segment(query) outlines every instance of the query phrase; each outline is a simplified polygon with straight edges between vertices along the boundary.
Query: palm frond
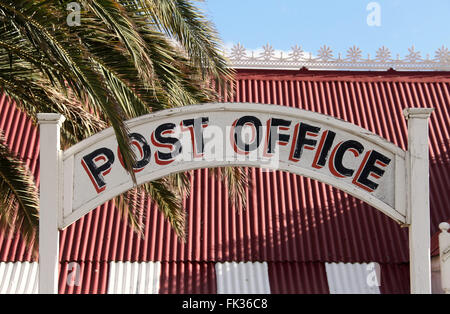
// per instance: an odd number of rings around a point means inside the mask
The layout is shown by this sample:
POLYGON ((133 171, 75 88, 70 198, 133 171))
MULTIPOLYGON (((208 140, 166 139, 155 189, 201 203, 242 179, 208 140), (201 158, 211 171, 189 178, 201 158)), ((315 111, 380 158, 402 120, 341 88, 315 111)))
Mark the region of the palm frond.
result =
MULTIPOLYGON (((180 178, 172 175, 166 178, 146 183, 119 196, 115 201, 116 206, 121 213, 121 216, 128 221, 130 226, 142 237, 144 236, 144 229, 145 213, 143 210, 145 200, 148 200, 149 198, 157 204, 159 209, 170 224, 181 241, 186 241, 186 235, 185 220, 186 216, 182 204, 180 195, 178 195, 178 185, 175 186, 171 181, 175 178, 180 178)), ((181 176, 182 180, 184 180, 185 176, 181 176)))
POLYGON ((140 76, 148 86, 151 86, 154 80, 153 73, 152 61, 147 52, 145 41, 141 37, 132 19, 128 15, 124 7, 120 5, 117 1, 111 0, 83 0, 82 3, 92 11, 97 17, 101 19, 108 28, 116 34, 119 39, 124 45, 131 56, 137 70, 140 76))
POLYGON ((179 197, 173 192, 165 181, 165 179, 161 179, 159 180, 153 181, 143 185, 142 188, 151 198, 158 206, 158 209, 162 212, 164 216, 169 222, 172 227, 180 240, 184 242, 186 239, 186 227, 185 222, 186 218, 186 214, 182 206, 182 203, 179 197))
POLYGON ((190 195, 191 189, 191 179, 189 173, 185 172, 178 172, 180 173, 176 173, 168 175, 166 179, 166 183, 170 190, 174 192, 176 194, 181 198, 187 197, 190 195))
POLYGON ((91 101, 97 109, 101 108, 102 113, 107 117, 115 132, 119 148, 122 154, 125 167, 135 183, 136 179, 132 167, 136 158, 130 146, 128 135, 128 130, 124 122, 128 118, 120 106, 104 86, 102 78, 92 65, 92 61, 89 57, 89 52, 76 38, 72 38, 69 27, 62 23, 61 18, 58 14, 50 14, 56 8, 47 2, 11 1, 0 0, 0 9, 7 18, 9 22, 21 32, 23 37, 28 39, 35 49, 45 49, 48 57, 72 74, 71 87, 78 91, 82 90, 86 92, 91 101), (54 25, 60 25, 56 29, 54 25))
POLYGON ((145 197, 145 193, 141 191, 142 187, 138 187, 124 193, 121 195, 115 198, 115 203, 116 207, 120 212, 123 219, 128 222, 129 226, 137 233, 142 237, 144 236, 144 222, 145 214, 143 210, 143 201, 145 197))
POLYGON ((237 209, 241 207, 246 210, 247 206, 247 192, 249 188, 249 181, 246 169, 241 167, 225 167, 221 168, 215 168, 211 169, 211 173, 227 184, 228 194, 229 200, 231 201, 231 205, 237 209))
POLYGON ((125 6, 146 16, 151 18, 152 23, 159 30, 165 33, 171 39, 176 42, 175 47, 180 50, 180 54, 184 55, 194 67, 200 71, 203 80, 214 78, 222 90, 230 96, 232 91, 227 84, 228 81, 233 80, 234 72, 228 65, 228 61, 224 55, 222 46, 217 32, 212 23, 207 19, 202 11, 189 0, 138 0, 128 1, 121 1, 125 6))
POLYGON ((220 41, 217 32, 213 26, 206 18, 203 13, 198 7, 194 6, 190 0, 138 0, 136 1, 121 1, 131 3, 136 2, 137 6, 139 7, 152 17, 155 25, 180 43, 192 61, 205 74, 212 73, 217 77, 227 77, 231 74, 225 58, 220 52, 220 41))
MULTIPOLYGON (((220 42, 213 26, 191 0, 82 0, 81 27, 69 27, 66 22, 67 13, 66 6, 71 0, 0 0, 0 87, 36 124, 36 113, 41 112, 57 112, 65 115, 67 119, 62 130, 63 145, 67 147, 109 126, 113 127, 125 166, 135 183, 135 175, 132 169, 135 159, 128 135, 129 131, 124 121, 151 112, 168 108, 213 101, 217 99, 216 89, 211 86, 211 80, 222 86, 232 86, 232 72, 220 51, 220 42)), ((181 199, 190 193, 190 179, 188 174, 180 173, 145 185, 127 193, 117 200, 117 205, 128 222, 137 230, 142 232, 142 213, 140 209, 145 197, 149 195, 158 205, 181 239, 185 238, 185 214, 181 206, 181 199)), ((230 169, 218 172, 220 178, 230 183, 230 198, 245 205, 246 181, 244 172, 230 169)))
POLYGON ((38 227, 39 223, 38 216, 39 201, 37 188, 34 182, 33 178, 25 164, 10 151, 2 134, 0 132, 0 225, 7 230, 21 233, 24 239, 29 243, 33 243, 35 239, 33 248, 36 249, 38 227))

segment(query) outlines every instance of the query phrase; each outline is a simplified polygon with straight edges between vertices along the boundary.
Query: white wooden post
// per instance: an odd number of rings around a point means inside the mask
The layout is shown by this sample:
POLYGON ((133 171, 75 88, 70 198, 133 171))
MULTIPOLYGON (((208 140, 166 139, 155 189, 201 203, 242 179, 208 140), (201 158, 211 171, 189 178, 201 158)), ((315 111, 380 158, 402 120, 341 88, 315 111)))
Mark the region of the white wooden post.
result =
POLYGON ((450 232, 449 234, 450 224, 448 223, 444 222, 439 225, 441 232, 439 235, 440 260, 441 283, 443 291, 447 294, 450 294, 450 232))
POLYGON ((404 110, 404 114, 408 122, 408 151, 407 168, 408 182, 407 193, 408 197, 407 202, 408 206, 407 217, 409 228, 410 270, 411 293, 416 294, 431 294, 431 271, 430 248, 430 220, 429 197, 429 165, 428 134, 428 126, 429 118, 434 109, 428 108, 408 108, 404 110))
POLYGON ((61 206, 61 195, 62 191, 61 184, 61 173, 60 128, 65 119, 63 115, 52 113, 40 113, 37 115, 40 128, 40 208, 39 231, 39 294, 58 294, 59 241, 58 216, 61 206))

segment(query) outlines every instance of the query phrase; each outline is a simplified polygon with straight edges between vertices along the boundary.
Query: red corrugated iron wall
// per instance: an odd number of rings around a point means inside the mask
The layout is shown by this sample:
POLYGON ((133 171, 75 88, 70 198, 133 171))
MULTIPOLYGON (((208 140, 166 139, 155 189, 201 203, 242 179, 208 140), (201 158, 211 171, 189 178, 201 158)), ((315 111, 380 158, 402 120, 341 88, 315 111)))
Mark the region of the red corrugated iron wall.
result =
POLYGON ((171 229, 155 206, 147 201, 145 210, 146 224, 145 237, 141 238, 129 228, 111 202, 95 210, 61 233, 61 261, 77 261, 112 260, 119 261, 306 261, 353 262, 404 262, 408 260, 406 232, 396 224, 373 208, 330 187, 309 179, 282 172, 266 173, 258 169, 251 169, 252 186, 247 210, 238 211, 228 206, 225 187, 205 170, 196 171, 192 179, 193 193, 185 204, 188 215, 188 237, 185 244, 180 243, 171 229))
POLYGON ((285 262, 268 263, 269 277, 272 294, 328 294, 329 290, 327 277, 324 263, 316 262, 311 263, 285 262))
MULTIPOLYGON (((37 128, 34 127, 25 114, 19 111, 14 104, 2 93, 0 93, 0 130, 4 135, 11 150, 16 154, 27 164, 34 176, 36 181, 39 182, 39 164, 38 160, 39 152, 39 138, 37 128)), ((31 252, 17 234, 10 233, 0 230, 0 262, 15 261, 30 261, 34 259, 31 252)))
POLYGON ((450 77, 448 73, 406 73, 390 72, 381 74, 376 72, 304 72, 272 71, 248 70, 239 72, 239 79, 236 86, 236 96, 231 100, 224 96, 224 101, 267 103, 299 108, 322 113, 356 124, 383 137, 406 150, 407 136, 407 124, 402 112, 405 107, 432 107, 436 109, 431 118, 430 137, 431 182, 432 232, 437 231, 437 226, 443 217, 448 217, 450 211, 448 207, 450 196, 448 192, 450 167, 450 122, 450 77))
POLYGON ((410 285, 409 274, 410 270, 409 267, 409 263, 403 263, 399 264, 381 264, 381 273, 380 292, 383 294, 406 294, 410 293, 410 285))
MULTIPOLYGON (((408 272, 396 270, 396 264, 408 263, 408 242, 407 230, 402 228, 380 212, 343 192, 314 180, 282 172, 265 172, 260 169, 247 169, 251 182, 248 192, 248 207, 245 211, 231 207, 227 198, 227 187, 210 176, 207 170, 192 171, 192 194, 184 202, 188 215, 188 237, 185 244, 180 243, 166 221, 151 202, 145 202, 146 229, 144 239, 133 233, 110 202, 94 210, 61 233, 60 257, 63 264, 74 261, 80 262, 90 270, 100 266, 102 275, 108 261, 166 261, 162 274, 168 278, 195 278, 193 264, 221 261, 272 261, 271 278, 280 273, 275 267, 302 271, 296 263, 344 262, 377 262, 392 265, 391 282, 385 292, 403 291, 402 282, 408 282, 408 272)), ((269 103, 311 110, 343 119, 374 132, 405 149, 407 141, 407 125, 402 113, 404 107, 433 107, 437 109, 431 118, 430 131, 431 231, 435 232, 440 221, 450 218, 450 115, 450 75, 445 73, 400 73, 269 71, 248 70, 237 72, 236 96, 231 100, 224 96, 222 101, 269 103)), ((38 156, 39 143, 36 128, 2 95, 0 101, 0 129, 4 130, 9 146, 25 160, 39 181, 38 156)), ((28 261, 34 259, 18 236, 0 232, 0 261, 28 261)), ((91 279, 83 291, 105 291, 104 274, 91 286, 91 279)), ((276 291, 287 291, 281 274, 276 291)), ((162 291, 198 291, 169 286, 162 291)), ((302 286, 292 286, 292 291, 311 291, 302 286)), ((77 292, 65 288, 61 292, 77 292)))
POLYGON ((161 266, 160 287, 159 294, 216 294, 217 292, 215 267, 215 263, 207 262, 162 262, 161 266))
POLYGON ((75 263, 66 261, 60 263, 59 291, 60 294, 106 294, 108 285, 109 269, 109 263, 105 261, 100 262, 98 261, 93 262, 89 261, 85 262, 79 262, 75 263))

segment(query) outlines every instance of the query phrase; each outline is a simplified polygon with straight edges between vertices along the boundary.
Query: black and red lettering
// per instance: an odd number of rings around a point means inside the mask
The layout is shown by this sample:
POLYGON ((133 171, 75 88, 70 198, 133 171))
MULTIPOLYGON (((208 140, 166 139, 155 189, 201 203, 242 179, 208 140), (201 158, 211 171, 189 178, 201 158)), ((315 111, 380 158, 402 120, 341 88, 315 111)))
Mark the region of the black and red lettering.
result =
POLYGON ((290 161, 298 162, 302 155, 303 149, 314 150, 317 143, 317 140, 310 138, 313 137, 317 137, 320 131, 320 127, 313 126, 305 123, 298 123, 295 127, 293 140, 289 158, 290 161))
POLYGON ((367 152, 352 182, 359 187, 369 192, 372 192, 377 189, 379 185, 369 179, 369 175, 375 179, 380 179, 384 175, 385 171, 383 168, 385 168, 391 163, 391 159, 380 153, 374 150, 372 150, 367 152))
POLYGON ((233 148, 236 153, 246 155, 255 150, 260 146, 262 139, 261 135, 262 129, 262 125, 261 121, 257 118, 253 116, 244 116, 233 123, 231 131, 231 141, 233 148), (242 137, 242 130, 244 126, 248 126, 252 128, 253 136, 249 143, 245 143, 242 137))
POLYGON ((280 119, 276 118, 272 118, 267 121, 267 130, 265 146, 263 153, 265 157, 269 157, 273 155, 276 145, 286 146, 289 142, 290 138, 290 135, 281 133, 278 131, 289 131, 292 122, 288 120, 280 119))
POLYGON ((159 165, 167 165, 173 162, 178 155, 182 152, 182 146, 180 140, 174 137, 168 136, 167 135, 174 134, 176 125, 172 123, 166 123, 157 127, 155 131, 152 134, 151 138, 152 144, 159 148, 164 148, 169 150, 169 152, 156 151, 154 155, 155 157, 155 162, 159 165))
POLYGON ((113 151, 107 148, 100 148, 82 158, 81 163, 83 167, 87 173, 97 193, 103 192, 106 188, 106 183, 103 177, 108 174, 111 170, 111 168, 115 160, 115 157, 113 151))
MULTIPOLYGON (((137 133, 132 133, 129 135, 131 144, 135 146, 139 152, 140 158, 133 167, 133 171, 136 173, 141 171, 150 163, 151 157, 151 149, 146 139, 141 134, 137 133)), ((123 167, 125 167, 121 153, 118 147, 117 150, 117 154, 120 162, 123 167)))
POLYGON ((336 135, 336 133, 332 131, 326 130, 322 135, 321 139, 319 143, 318 149, 314 158, 312 165, 313 168, 320 169, 324 167, 325 166, 331 149, 336 135))
POLYGON ((357 157, 365 150, 362 144, 356 141, 352 140, 347 140, 349 141, 340 142, 334 149, 330 157, 329 166, 330 171, 334 176, 342 178, 346 177, 350 177, 354 175, 355 170, 347 168, 343 165, 343 159, 346 152, 348 151, 352 152, 355 157, 357 157))
POLYGON ((200 117, 202 118, 189 119, 181 121, 181 130, 190 132, 194 158, 199 158, 203 156, 204 152, 204 142, 203 129, 208 126, 209 118, 207 117, 200 117))

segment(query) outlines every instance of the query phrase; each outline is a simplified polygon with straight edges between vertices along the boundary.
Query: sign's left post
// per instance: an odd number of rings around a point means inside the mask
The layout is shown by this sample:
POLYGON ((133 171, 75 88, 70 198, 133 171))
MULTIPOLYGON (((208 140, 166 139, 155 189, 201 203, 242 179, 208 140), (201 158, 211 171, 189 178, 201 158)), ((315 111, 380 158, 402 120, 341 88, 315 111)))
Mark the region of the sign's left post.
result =
POLYGON ((40 207, 39 230, 39 294, 58 294, 59 236, 58 216, 61 212, 62 200, 62 152, 60 149, 60 129, 65 119, 63 115, 54 113, 38 113, 38 119, 40 134, 40 194, 39 199, 40 207))

